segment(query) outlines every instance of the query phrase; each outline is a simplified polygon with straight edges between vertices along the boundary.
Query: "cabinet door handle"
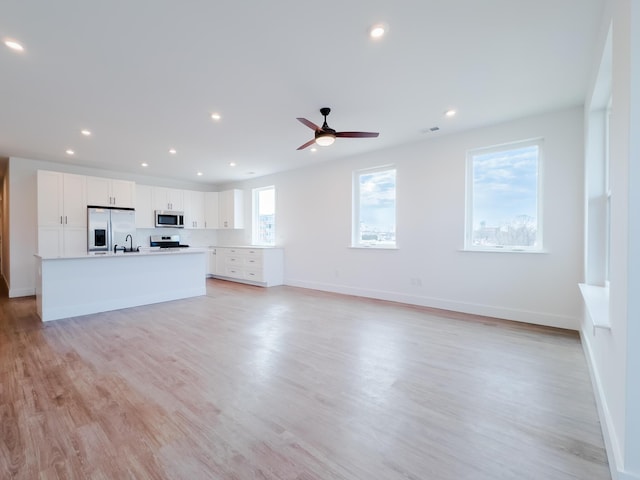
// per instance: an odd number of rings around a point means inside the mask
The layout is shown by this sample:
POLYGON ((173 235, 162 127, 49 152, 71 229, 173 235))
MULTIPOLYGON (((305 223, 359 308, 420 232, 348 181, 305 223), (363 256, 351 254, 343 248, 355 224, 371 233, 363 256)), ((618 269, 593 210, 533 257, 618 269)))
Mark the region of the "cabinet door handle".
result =
POLYGON ((63 216, 60 216, 60 224, 63 224, 63 216))
POLYGON ((64 218, 64 223, 67 224, 68 224, 68 218, 66 215, 64 218))

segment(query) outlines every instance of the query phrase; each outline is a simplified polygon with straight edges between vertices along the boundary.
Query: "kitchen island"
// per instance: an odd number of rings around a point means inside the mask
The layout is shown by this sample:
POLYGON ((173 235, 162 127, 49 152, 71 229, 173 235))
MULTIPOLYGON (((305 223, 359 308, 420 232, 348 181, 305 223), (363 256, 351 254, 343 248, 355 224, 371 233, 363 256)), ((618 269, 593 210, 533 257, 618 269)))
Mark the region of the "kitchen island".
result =
POLYGON ((149 250, 140 252, 94 255, 90 254, 64 257, 44 257, 36 254, 36 297, 37 313, 43 321, 47 321, 197 296, 206 295, 205 249, 196 248, 181 249, 149 250))

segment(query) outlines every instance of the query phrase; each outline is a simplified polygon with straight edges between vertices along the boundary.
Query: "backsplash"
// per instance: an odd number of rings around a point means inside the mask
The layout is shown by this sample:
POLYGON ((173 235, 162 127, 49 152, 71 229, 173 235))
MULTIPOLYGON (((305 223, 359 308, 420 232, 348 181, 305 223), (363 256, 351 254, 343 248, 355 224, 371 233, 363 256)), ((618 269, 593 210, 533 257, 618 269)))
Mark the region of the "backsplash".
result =
POLYGON ((149 229, 136 229, 136 235, 135 244, 144 247, 150 247, 150 235, 179 235, 181 244, 189 245, 193 247, 200 247, 215 246, 217 242, 217 231, 208 229, 197 230, 193 229, 159 228, 151 228, 149 229))

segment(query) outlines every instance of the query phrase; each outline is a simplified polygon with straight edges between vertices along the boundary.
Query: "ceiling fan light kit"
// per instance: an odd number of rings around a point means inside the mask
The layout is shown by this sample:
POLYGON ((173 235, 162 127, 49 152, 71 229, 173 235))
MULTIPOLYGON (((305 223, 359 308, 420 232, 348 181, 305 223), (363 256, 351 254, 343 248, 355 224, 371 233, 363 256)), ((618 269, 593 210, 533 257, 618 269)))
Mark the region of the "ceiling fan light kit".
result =
POLYGON ((324 135, 317 136, 314 142, 320 146, 328 146, 332 145, 335 141, 335 135, 327 134, 322 134, 324 135))
POLYGON ((306 148, 315 143, 320 146, 328 146, 332 145, 337 137, 350 138, 371 138, 376 137, 380 134, 376 132, 337 132, 328 126, 326 119, 331 110, 327 107, 320 108, 320 112, 324 117, 322 128, 307 119, 298 117, 297 120, 313 130, 314 130, 314 139, 311 140, 300 146, 297 150, 301 150, 306 148))

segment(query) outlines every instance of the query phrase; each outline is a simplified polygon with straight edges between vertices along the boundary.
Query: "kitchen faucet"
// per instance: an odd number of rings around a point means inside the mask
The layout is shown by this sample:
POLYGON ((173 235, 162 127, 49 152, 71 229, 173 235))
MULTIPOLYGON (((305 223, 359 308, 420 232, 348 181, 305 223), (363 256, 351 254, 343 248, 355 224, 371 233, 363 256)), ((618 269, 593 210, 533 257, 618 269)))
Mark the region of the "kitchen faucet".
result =
POLYGON ((132 235, 131 234, 127 234, 127 236, 125 238, 125 242, 126 242, 128 238, 130 242, 130 247, 129 251, 133 251, 132 239, 132 235))

